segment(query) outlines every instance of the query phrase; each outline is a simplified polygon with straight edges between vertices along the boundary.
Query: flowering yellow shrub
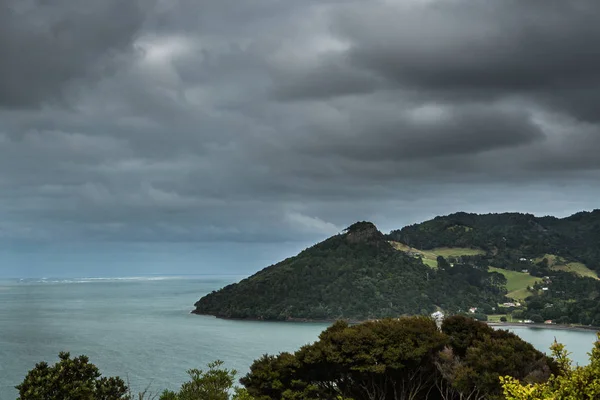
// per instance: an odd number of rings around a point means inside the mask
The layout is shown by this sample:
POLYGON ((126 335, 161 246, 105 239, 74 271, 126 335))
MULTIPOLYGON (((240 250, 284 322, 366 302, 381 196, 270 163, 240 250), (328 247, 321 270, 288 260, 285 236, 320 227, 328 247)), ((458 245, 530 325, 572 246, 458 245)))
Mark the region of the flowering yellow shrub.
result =
POLYGON ((500 377, 506 400, 533 400, 544 399, 567 400, 577 400, 600 399, 600 331, 594 347, 590 353, 590 363, 585 366, 579 366, 573 367, 568 353, 562 344, 555 342, 551 347, 552 353, 560 367, 560 374, 553 376, 545 383, 524 385, 510 376, 500 377))

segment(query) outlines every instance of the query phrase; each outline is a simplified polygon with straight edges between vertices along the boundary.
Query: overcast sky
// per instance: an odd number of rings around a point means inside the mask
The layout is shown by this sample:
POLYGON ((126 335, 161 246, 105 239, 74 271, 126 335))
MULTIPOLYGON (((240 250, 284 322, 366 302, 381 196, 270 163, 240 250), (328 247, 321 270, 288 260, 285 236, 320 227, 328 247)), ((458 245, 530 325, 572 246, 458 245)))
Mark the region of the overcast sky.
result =
POLYGON ((0 276, 99 276, 150 273, 245 273, 254 271, 334 234, 357 220, 371 220, 384 232, 454 211, 490 212, 517 211, 563 216, 600 207, 600 2, 596 0, 301 0, 83 0, 0 0, 0 276))

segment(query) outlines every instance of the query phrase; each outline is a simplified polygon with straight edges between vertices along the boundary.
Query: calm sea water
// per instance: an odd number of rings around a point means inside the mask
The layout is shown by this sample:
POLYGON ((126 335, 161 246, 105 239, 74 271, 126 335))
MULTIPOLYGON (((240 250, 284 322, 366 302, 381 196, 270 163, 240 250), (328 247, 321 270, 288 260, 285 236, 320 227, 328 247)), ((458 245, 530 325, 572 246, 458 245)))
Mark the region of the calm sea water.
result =
MULTIPOLYGON (((220 320, 215 318, 191 315, 193 304, 199 297, 241 277, 147 278, 0 281, 0 400, 11 400, 16 398, 14 387, 38 361, 55 362, 58 352, 65 350, 75 355, 85 354, 108 376, 117 375, 129 378, 132 388, 137 390, 149 385, 156 393, 165 388, 176 389, 186 378, 186 369, 201 368, 215 359, 223 360, 226 367, 233 368, 244 374, 253 360, 264 354, 292 351, 303 345, 314 341, 327 324, 313 323, 281 323, 220 320)), ((567 345, 577 363, 585 363, 595 337, 594 333, 557 330, 514 328, 515 332, 545 352, 555 337, 567 345)))

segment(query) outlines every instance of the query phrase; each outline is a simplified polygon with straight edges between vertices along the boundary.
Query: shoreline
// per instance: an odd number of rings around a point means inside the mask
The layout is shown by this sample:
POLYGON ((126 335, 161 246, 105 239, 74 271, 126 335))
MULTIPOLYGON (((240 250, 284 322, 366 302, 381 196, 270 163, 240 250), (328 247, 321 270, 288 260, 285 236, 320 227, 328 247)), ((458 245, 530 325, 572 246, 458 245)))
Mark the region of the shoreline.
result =
MULTIPOLYGON (((600 327, 594 326, 577 326, 572 325, 535 323, 499 322, 483 322, 492 327, 517 328, 544 329, 579 331, 587 332, 592 331, 596 332, 600 331, 600 327)), ((205 316, 210 316, 216 318, 225 320, 242 321, 265 322, 277 322, 300 323, 324 323, 332 324, 340 319, 319 319, 297 318, 290 318, 283 320, 270 319, 252 318, 237 318, 220 316, 209 314, 199 313, 194 310, 189 313, 196 315, 205 316)), ((355 320, 341 319, 351 324, 359 324, 364 322, 375 321, 373 320, 355 320)))
POLYGON ((561 324, 527 323, 504 322, 487 322, 488 326, 496 327, 515 328, 545 329, 561 330, 576 331, 588 332, 593 331, 595 332, 600 331, 600 327, 592 326, 565 325, 561 324))

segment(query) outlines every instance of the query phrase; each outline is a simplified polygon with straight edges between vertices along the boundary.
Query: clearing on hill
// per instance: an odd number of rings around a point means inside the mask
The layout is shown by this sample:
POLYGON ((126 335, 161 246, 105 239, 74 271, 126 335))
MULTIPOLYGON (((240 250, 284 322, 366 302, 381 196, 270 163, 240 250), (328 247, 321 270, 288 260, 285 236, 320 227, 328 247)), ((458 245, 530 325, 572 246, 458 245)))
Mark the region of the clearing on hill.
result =
POLYGON ((478 249, 454 247, 445 247, 435 248, 431 250, 422 250, 411 247, 403 243, 395 241, 388 242, 397 250, 415 254, 420 254, 424 264, 432 268, 437 268, 437 256, 443 256, 444 258, 477 255, 482 255, 486 254, 485 251, 478 249))
POLYGON ((569 272, 576 274, 583 277, 590 277, 595 279, 599 279, 598 274, 594 271, 588 268, 585 264, 578 262, 569 262, 559 256, 551 254, 547 254, 543 257, 541 257, 534 260, 535 263, 542 261, 545 257, 548 261, 548 266, 553 270, 569 272))
POLYGON ((489 267, 489 272, 498 272, 505 276, 507 280, 507 296, 516 300, 523 300, 531 294, 527 289, 527 285, 531 287, 537 282, 541 281, 541 279, 534 277, 527 273, 520 272, 498 268, 493 267, 489 267))

